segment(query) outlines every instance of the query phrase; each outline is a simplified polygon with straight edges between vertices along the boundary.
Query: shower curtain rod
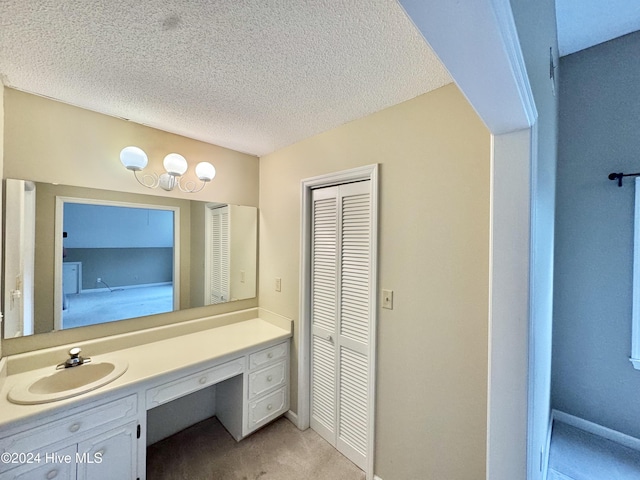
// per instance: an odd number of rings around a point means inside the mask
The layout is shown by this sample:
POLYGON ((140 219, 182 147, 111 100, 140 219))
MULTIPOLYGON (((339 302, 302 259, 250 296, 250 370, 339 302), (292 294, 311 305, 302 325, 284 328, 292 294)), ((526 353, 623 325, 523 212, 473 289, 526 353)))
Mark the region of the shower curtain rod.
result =
POLYGON ((637 173, 625 174, 621 172, 619 173, 610 173, 607 177, 611 180, 618 180, 618 187, 622 187, 622 179, 623 177, 634 176, 640 176, 640 173, 637 173))

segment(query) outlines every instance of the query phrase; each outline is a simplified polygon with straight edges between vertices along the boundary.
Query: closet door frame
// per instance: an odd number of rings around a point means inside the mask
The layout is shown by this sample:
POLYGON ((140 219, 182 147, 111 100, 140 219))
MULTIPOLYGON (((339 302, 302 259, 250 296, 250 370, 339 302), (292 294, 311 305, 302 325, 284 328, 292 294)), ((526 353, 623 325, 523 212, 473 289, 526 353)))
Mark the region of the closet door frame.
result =
POLYGON ((301 213, 300 302, 298 349, 298 401, 297 424, 299 429, 304 430, 310 427, 310 382, 311 302, 312 204, 312 189, 326 187, 359 181, 370 180, 371 216, 371 232, 370 299, 372 299, 371 312, 369 352, 369 391, 370 407, 368 413, 368 444, 366 476, 367 480, 373 480, 373 472, 375 443, 374 441, 376 356, 377 332, 377 268, 378 256, 377 252, 378 234, 378 165, 374 164, 305 179, 301 183, 301 213))

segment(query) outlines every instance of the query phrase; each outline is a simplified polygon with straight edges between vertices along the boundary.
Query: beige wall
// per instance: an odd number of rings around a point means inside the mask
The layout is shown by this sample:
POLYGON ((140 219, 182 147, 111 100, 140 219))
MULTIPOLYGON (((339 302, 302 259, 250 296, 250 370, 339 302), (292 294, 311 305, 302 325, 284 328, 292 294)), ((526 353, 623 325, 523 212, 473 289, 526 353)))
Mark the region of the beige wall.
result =
POLYGON ((230 205, 230 236, 231 240, 230 249, 230 289, 231 299, 243 298, 253 295, 257 288, 257 246, 258 236, 257 227, 257 211, 243 206, 230 205), (247 255, 248 252, 254 252, 256 255, 247 255))
MULTIPOLYGON (((33 181, 107 190, 106 197, 123 201, 129 193, 138 193, 153 202, 162 202, 148 195, 164 197, 168 200, 177 198, 254 206, 258 205, 259 161, 256 157, 65 104, 11 89, 5 87, 3 96, 5 118, 4 129, 4 159, 3 178, 29 179, 33 181), (209 161, 216 167, 217 176, 203 191, 196 194, 184 194, 180 192, 165 192, 161 189, 149 190, 139 185, 119 161, 119 150, 128 145, 137 145, 147 152, 150 164, 148 169, 162 172, 162 160, 169 152, 178 152, 185 156, 192 166, 201 161, 209 161)), ((256 298, 226 304, 199 308, 114 323, 2 341, 3 354, 9 355, 34 349, 80 341, 257 306, 256 298)), ((183 281, 188 283, 188 277, 183 276, 183 281)))
MULTIPOLYGON (((380 163, 379 287, 394 290, 394 310, 379 310, 375 474, 384 479, 448 478, 473 479, 484 478, 486 453, 487 377, 490 135, 457 88, 453 84, 298 143, 261 158, 260 175, 260 252, 259 256, 260 306, 299 321, 300 181, 305 178, 367 164, 380 163), (274 291, 274 277, 282 277, 282 292, 274 291)), ((297 336, 292 364, 292 409, 297 410, 297 336)))
POLYGON ((257 157, 238 152, 69 105, 7 88, 4 97, 6 118, 4 154, 6 159, 2 178, 13 178, 126 192, 246 205, 258 206, 258 191, 259 169, 257 157), (167 153, 176 152, 185 156, 191 167, 185 176, 191 178, 195 164, 201 161, 209 161, 216 167, 217 176, 203 191, 196 194, 184 194, 180 192, 165 192, 161 189, 149 190, 137 184, 132 173, 126 170, 118 160, 121 149, 129 145, 137 145, 149 155, 149 170, 163 173, 162 160, 167 153))

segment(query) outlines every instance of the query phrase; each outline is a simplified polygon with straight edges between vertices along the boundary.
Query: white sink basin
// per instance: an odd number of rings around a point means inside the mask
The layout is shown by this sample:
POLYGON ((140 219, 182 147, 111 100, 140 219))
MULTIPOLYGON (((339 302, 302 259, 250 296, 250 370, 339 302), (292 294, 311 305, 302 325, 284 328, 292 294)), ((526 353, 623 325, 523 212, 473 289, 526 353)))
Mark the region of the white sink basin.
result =
POLYGON ((107 384, 120 377, 128 369, 128 362, 119 360, 112 360, 98 363, 89 363, 74 367, 57 370, 50 375, 31 380, 15 385, 9 392, 7 397, 12 403, 21 404, 37 404, 53 402, 76 396, 98 388, 107 384))

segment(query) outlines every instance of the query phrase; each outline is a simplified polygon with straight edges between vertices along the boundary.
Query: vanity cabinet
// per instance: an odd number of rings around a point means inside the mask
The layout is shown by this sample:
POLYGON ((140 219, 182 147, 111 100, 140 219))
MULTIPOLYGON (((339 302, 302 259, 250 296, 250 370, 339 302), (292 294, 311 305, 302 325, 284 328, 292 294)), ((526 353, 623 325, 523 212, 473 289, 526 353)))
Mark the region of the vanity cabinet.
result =
POLYGON ((249 355, 249 363, 248 386, 245 398, 247 415, 245 436, 254 431, 286 412, 289 407, 289 340, 249 355))
POLYGON ((286 412, 289 407, 289 339, 265 348, 251 349, 241 356, 207 368, 188 375, 180 376, 160 385, 150 388, 146 392, 146 409, 153 408, 215 384, 215 415, 235 440, 239 441, 253 432, 286 412))
MULTIPOLYGON (((19 480, 49 480, 53 479, 58 480, 72 480, 76 479, 76 465, 75 458, 73 462, 65 463, 37 463, 27 464, 4 473, 0 474, 0 478, 4 479, 19 480)), ((56 458, 67 458, 75 456, 76 448, 74 446, 55 451, 56 458)))
POLYGON ((77 480, 104 480, 136 478, 137 448, 137 421, 133 421, 100 435, 93 437, 78 444, 77 453, 78 457, 77 480))
POLYGON ((137 395, 133 394, 122 398, 75 409, 65 416, 56 415, 55 420, 46 423, 38 422, 26 423, 16 428, 0 439, 0 454, 3 454, 3 460, 0 464, 0 479, 19 479, 110 480, 115 478, 130 479, 137 478, 138 423, 137 412, 138 401, 137 395))
POLYGON ((238 441, 285 413, 289 409, 290 330, 257 318, 133 347, 115 353, 128 361, 129 367, 125 374, 94 392, 91 400, 81 396, 45 406, 8 405, 7 396, 10 389, 40 373, 22 372, 0 386, 0 453, 30 455, 35 461, 0 462, 0 480, 62 479, 67 480, 146 480, 146 446, 149 417, 146 412, 203 389, 210 389, 208 414, 215 414, 231 435, 238 441), (167 355, 175 351, 188 351, 188 355, 167 355))

